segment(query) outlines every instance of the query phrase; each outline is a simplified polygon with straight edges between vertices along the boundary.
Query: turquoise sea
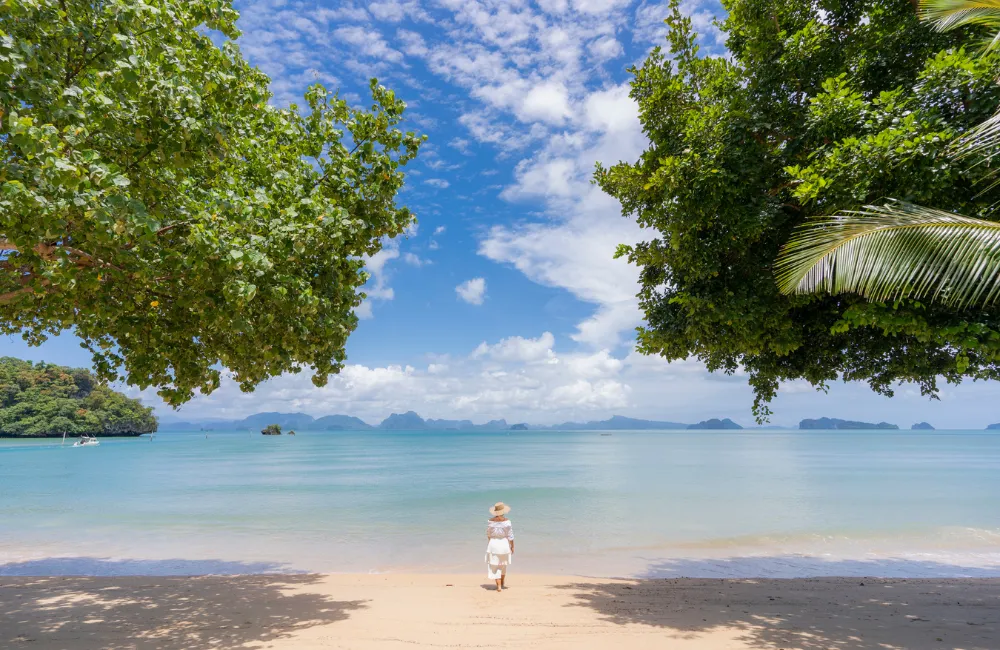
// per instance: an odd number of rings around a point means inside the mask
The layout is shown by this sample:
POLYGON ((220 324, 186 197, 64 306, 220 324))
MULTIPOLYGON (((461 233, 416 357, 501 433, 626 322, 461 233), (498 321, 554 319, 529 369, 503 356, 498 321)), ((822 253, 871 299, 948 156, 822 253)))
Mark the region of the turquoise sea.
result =
POLYGON ((105 439, 96 448, 59 447, 59 440, 0 440, 0 575, 79 574, 183 574, 282 571, 365 572, 480 572, 488 507, 499 499, 511 504, 517 544, 513 570, 603 576, 797 576, 822 575, 943 576, 1000 576, 1000 434, 979 431, 809 432, 764 430, 735 432, 453 432, 304 432, 294 436, 267 437, 248 433, 164 433, 137 439, 105 439))

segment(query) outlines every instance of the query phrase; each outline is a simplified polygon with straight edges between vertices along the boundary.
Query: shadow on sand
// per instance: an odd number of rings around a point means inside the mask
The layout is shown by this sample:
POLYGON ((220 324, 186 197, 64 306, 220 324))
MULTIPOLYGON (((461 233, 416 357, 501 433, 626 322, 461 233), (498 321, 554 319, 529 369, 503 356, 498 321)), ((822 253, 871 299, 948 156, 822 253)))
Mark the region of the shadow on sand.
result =
POLYGON ((310 627, 346 620, 351 612, 365 607, 364 601, 336 601, 307 589, 321 578, 310 574, 270 574, 266 575, 103 577, 0 577, 0 648, 53 647, 81 650, 122 650, 140 648, 164 650, 186 650, 209 647, 227 649, 258 647, 310 627))
MULTIPOLYGON (((573 591, 574 606, 592 608, 605 620, 617 624, 640 624, 670 629, 676 638, 693 638, 714 628, 735 628, 748 647, 772 650, 1000 650, 1000 578, 965 580, 946 578, 914 579, 881 578, 723 579, 685 578, 662 579, 660 575, 727 575, 719 570, 729 568, 729 575, 740 575, 741 567, 776 565, 799 558, 734 558, 730 560, 695 560, 668 562, 651 566, 645 574, 649 579, 623 581, 615 583, 581 582, 561 587, 573 591)), ((823 562, 828 575, 851 575, 865 567, 868 575, 894 575, 918 569, 911 562, 888 560, 858 563, 823 562)), ((922 575, 977 575, 977 569, 920 561, 922 575)))

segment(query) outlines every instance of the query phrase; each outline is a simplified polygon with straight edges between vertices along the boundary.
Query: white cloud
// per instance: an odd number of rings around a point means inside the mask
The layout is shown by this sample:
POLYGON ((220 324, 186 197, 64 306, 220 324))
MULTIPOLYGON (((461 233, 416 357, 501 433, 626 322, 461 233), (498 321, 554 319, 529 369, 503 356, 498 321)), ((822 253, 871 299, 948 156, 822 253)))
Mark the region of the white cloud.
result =
MULTIPOLYGON (((476 422, 505 417, 509 422, 549 423, 605 419, 616 413, 633 417, 692 423, 712 417, 729 417, 745 425, 752 425, 750 410, 753 397, 744 377, 708 373, 700 362, 692 360, 671 363, 632 352, 620 357, 606 351, 554 353, 555 339, 545 332, 535 339, 513 337, 491 344, 485 343, 458 362, 436 355, 423 370, 402 363, 383 366, 349 364, 322 389, 312 385, 309 370, 268 380, 252 394, 242 393, 227 372, 218 391, 208 396, 198 396, 176 413, 159 401, 153 390, 121 387, 126 393, 156 407, 159 415, 176 419, 239 418, 262 411, 304 412, 317 416, 345 412, 375 424, 393 412, 415 410, 426 418, 469 418, 476 422)), ((991 399, 997 388, 990 381, 947 388, 940 401, 931 401, 905 386, 894 400, 880 397, 861 384, 833 384, 828 395, 800 385, 779 395, 772 406, 776 414, 774 424, 795 426, 800 419, 830 416, 873 422, 890 421, 904 428, 915 422, 928 421, 938 427, 980 428, 996 420, 991 399)))
POLYGON ((442 234, 446 232, 446 226, 441 225, 435 228, 434 232, 432 233, 436 236, 442 234))
MULTIPOLYGON (((394 290, 388 284, 388 273, 387 264, 400 257, 399 242, 394 239, 383 240, 383 246, 378 252, 371 256, 364 256, 365 270, 370 274, 370 278, 362 290, 367 296, 355 312, 359 319, 369 319, 373 317, 373 301, 389 301, 395 298, 394 290)), ((416 223, 412 225, 414 235, 415 233, 416 223)))
POLYGON ((567 87, 563 82, 555 80, 544 80, 532 83, 523 79, 517 79, 501 84, 473 89, 473 96, 482 98, 494 107, 510 109, 522 121, 527 123, 542 122, 553 124, 561 124, 572 115, 567 87))
POLYGON ((536 362, 557 360, 553 348, 555 341, 554 336, 549 332, 544 332, 540 337, 534 339, 517 336, 506 338, 491 346, 484 342, 479 345, 472 354, 472 358, 487 357, 494 360, 501 361, 536 362))
POLYGON ((605 134, 613 134, 620 133, 633 139, 626 146, 635 145, 639 136, 638 106, 629 95, 629 86, 622 84, 588 94, 583 103, 584 109, 584 123, 589 130, 605 134))
POLYGON ((598 14, 610 12, 616 9, 626 7, 630 4, 632 0, 572 0, 573 8, 580 12, 598 14))
POLYGON ((480 277, 471 279, 455 287, 459 299, 470 304, 477 305, 482 305, 484 301, 486 290, 486 280, 480 277))
POLYGON ((426 56, 429 51, 423 38, 419 33, 401 29, 397 31, 397 38, 403 45, 403 51, 410 56, 421 57, 426 56))
POLYGON ((449 188, 450 184, 447 180, 437 178, 432 178, 423 181, 428 185, 441 189, 449 188))
POLYGON ((333 34, 334 37, 352 45, 360 52, 366 56, 390 62, 400 62, 403 57, 402 53, 390 47, 378 31, 355 25, 337 28, 333 34))
POLYGON ((612 259, 617 245, 639 241, 643 233, 634 222, 621 217, 619 204, 589 182, 595 159, 608 164, 637 158, 646 144, 637 119, 637 111, 624 84, 591 93, 583 101, 582 119, 578 132, 551 136, 541 151, 519 163, 516 169, 516 183, 503 191, 502 196, 511 201, 543 199, 549 219, 512 226, 494 226, 480 242, 479 252, 490 259, 512 265, 534 281, 549 286, 564 288, 580 299, 597 307, 594 315, 579 323, 574 339, 599 348, 612 347, 622 342, 622 335, 640 322, 640 315, 635 295, 638 290, 638 272, 624 260, 612 259))
POLYGON ((419 3, 414 0, 384 0, 377 2, 372 2, 368 4, 368 10, 376 19, 391 22, 399 22, 407 18, 417 21, 431 21, 430 16, 420 7, 419 3))
POLYGON ((569 105, 568 91, 563 83, 555 81, 547 81, 534 86, 526 93, 517 115, 526 121, 539 120, 557 124, 561 123, 572 115, 569 105))
POLYGON ((453 138, 449 143, 449 145, 460 152, 464 154, 468 154, 469 152, 470 141, 466 139, 460 138, 453 138))
MULTIPOLYGON (((220 389, 209 396, 200 396, 171 417, 184 419, 242 417, 257 411, 301 411, 316 415, 350 413, 375 424, 392 412, 416 410, 425 417, 470 418, 479 421, 505 417, 511 422, 549 423, 570 420, 607 418, 614 413, 636 413, 635 396, 657 395, 639 409, 643 415, 667 418, 691 417, 691 413, 664 406, 663 394, 676 396, 681 409, 689 407, 684 401, 691 384, 705 381, 703 374, 694 374, 682 363, 675 371, 672 366, 614 357, 605 350, 589 353, 555 353, 555 337, 548 331, 535 338, 511 337, 490 344, 485 342, 457 364, 444 357, 434 358, 423 371, 410 365, 369 366, 350 363, 323 388, 313 386, 307 372, 285 375, 262 384, 253 395, 243 394, 227 374, 220 389)), ((736 381, 716 391, 721 400, 745 391, 745 384, 736 381)), ((722 411, 715 409, 712 414, 724 417, 744 415, 737 410, 749 403, 744 399, 722 411)), ((149 400, 148 390, 141 395, 149 400)))
POLYGON ((407 264, 412 266, 419 267, 426 266, 432 263, 430 261, 422 258, 413 253, 408 252, 403 254, 401 258, 403 262, 407 264))
MULTIPOLYGON (((330 8, 322 7, 313 11, 312 14, 317 20, 327 23, 342 21, 364 21, 368 19, 368 15, 364 8, 353 5, 353 3, 348 2, 337 8, 330 8)), ((246 8, 241 8, 241 26, 246 12, 246 8)))
POLYGON ((594 40, 588 46, 588 51, 591 58, 597 61, 606 61, 613 60, 624 54, 624 50, 622 44, 613 37, 606 36, 594 40))
POLYGON ((561 14, 567 11, 569 4, 568 0, 538 0, 539 6, 546 12, 552 14, 561 14))

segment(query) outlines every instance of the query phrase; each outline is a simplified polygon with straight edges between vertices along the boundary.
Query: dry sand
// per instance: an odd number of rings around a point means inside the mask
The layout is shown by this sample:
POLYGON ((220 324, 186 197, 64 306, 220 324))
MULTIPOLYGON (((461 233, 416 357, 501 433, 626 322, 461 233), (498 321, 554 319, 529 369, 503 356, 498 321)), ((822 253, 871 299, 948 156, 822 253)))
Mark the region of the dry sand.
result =
POLYGON ((771 580, 612 580, 511 574, 511 588, 500 595, 487 588, 487 581, 476 576, 406 575, 269 575, 212 577, 0 578, 0 648, 96 650, 234 648, 313 649, 467 648, 664 649, 791 649, 810 650, 900 649, 1000 650, 1000 579, 955 580, 817 579, 771 580))

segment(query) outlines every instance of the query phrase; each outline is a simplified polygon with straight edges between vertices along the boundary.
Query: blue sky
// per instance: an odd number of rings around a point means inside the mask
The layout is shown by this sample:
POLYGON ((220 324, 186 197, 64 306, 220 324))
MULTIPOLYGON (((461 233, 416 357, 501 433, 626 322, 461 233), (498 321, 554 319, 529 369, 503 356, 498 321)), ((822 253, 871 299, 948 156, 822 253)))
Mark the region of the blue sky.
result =
MULTIPOLYGON (((726 416, 749 425, 752 396, 744 377, 711 376, 697 361, 673 363, 637 355, 631 349, 640 315, 635 300, 637 272, 625 262, 611 259, 616 245, 644 237, 636 224, 621 217, 618 205, 589 183, 595 161, 636 160, 645 144, 628 91, 628 69, 663 39, 666 2, 622 0, 388 0, 368 3, 331 0, 237 0, 243 54, 271 76, 275 105, 293 104, 317 80, 357 103, 365 103, 368 77, 375 76, 407 102, 409 127, 429 136, 399 200, 417 213, 420 222, 409 236, 393 240, 367 264, 372 275, 360 326, 348 344, 349 366, 323 390, 313 387, 306 374, 276 378, 246 396, 228 381, 213 395, 199 397, 174 415, 149 390, 140 395, 161 413, 183 418, 238 417, 260 410, 303 411, 316 415, 350 413, 375 422, 394 411, 415 410, 425 416, 539 422, 606 418, 612 414, 686 421, 726 416)), ((803 417, 831 416, 980 428, 1000 418, 989 402, 997 387, 986 382, 945 389, 938 403, 905 386, 893 401, 873 395, 864 385, 836 386, 827 395, 794 382, 784 387, 774 407, 776 424, 793 424, 803 417)), ((67 334, 34 350, 15 339, 0 340, 1 353, 74 365, 89 365, 89 358, 67 334)), ((715 0, 684 2, 707 53, 724 54, 724 39, 711 20, 723 10, 715 0)))

